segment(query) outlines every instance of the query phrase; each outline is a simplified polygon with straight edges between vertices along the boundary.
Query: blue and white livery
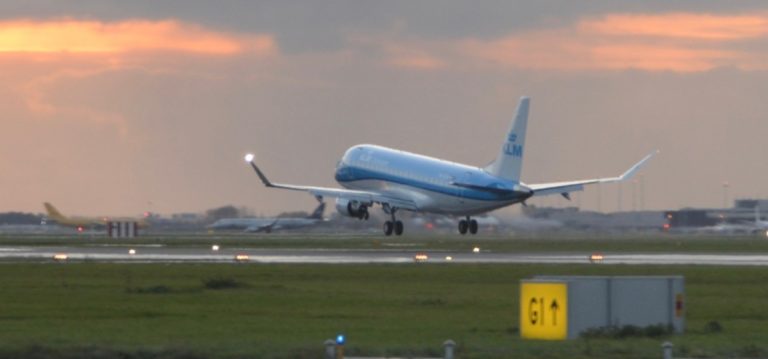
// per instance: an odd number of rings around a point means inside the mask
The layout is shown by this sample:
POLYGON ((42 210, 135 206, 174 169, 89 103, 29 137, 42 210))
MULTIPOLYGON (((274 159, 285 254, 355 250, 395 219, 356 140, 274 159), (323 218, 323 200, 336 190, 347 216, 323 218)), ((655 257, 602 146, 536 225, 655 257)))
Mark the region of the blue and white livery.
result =
POLYGON ((471 216, 518 203, 524 203, 530 197, 544 195, 559 194, 570 200, 569 193, 582 190, 585 185, 621 181, 631 178, 654 153, 647 156, 618 177, 602 178, 563 182, 528 184, 521 181, 521 174, 530 101, 528 97, 522 97, 519 102, 514 119, 495 160, 489 165, 483 168, 465 165, 375 145, 364 144, 354 146, 347 150, 336 168, 335 179, 344 189, 272 183, 256 165, 252 154, 246 155, 246 159, 266 186, 308 192, 320 199, 327 196, 336 198, 336 207, 340 214, 367 220, 371 206, 378 205, 392 218, 384 223, 384 233, 400 235, 404 232, 402 222, 396 219, 396 212, 402 210, 454 215, 465 217, 459 221, 458 229, 461 234, 477 234, 478 224, 471 216))

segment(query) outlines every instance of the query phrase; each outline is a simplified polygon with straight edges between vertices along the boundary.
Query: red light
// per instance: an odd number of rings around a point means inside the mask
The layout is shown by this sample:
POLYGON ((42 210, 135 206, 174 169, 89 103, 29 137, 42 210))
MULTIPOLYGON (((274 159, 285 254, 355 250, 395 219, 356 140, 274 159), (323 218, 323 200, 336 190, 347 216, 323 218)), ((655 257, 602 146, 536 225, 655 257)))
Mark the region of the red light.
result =
POLYGON ((670 225, 669 223, 665 223, 663 226, 664 231, 665 230, 669 230, 671 226, 670 225))
POLYGON ((84 230, 85 229, 81 226, 79 227, 77 227, 77 231, 79 232, 83 232, 84 230))
POLYGON ((150 216, 150 212, 144 212, 144 217, 146 218, 150 216))
POLYGON ((426 224, 426 228, 430 230, 432 230, 434 228, 434 224, 430 222, 426 224))

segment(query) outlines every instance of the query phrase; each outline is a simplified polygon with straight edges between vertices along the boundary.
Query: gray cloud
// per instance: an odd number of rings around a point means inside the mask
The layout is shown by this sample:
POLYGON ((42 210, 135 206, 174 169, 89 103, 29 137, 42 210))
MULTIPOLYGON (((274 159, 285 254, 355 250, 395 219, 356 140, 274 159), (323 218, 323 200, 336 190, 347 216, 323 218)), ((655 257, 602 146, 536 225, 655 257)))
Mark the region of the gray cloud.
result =
MULTIPOLYGON (((333 186, 332 172, 336 161, 346 148, 358 143, 375 143, 480 166, 492 159, 520 95, 533 96, 524 179, 530 182, 562 180, 616 174, 653 149, 663 150, 644 172, 647 208, 720 205, 722 181, 730 181, 733 195, 766 197, 765 179, 768 169, 765 160, 767 72, 725 68, 684 74, 667 71, 537 71, 508 67, 463 67, 424 71, 389 66, 377 44, 358 44, 349 37, 449 40, 469 37, 493 39, 524 28, 559 27, 587 14, 611 12, 720 11, 731 13, 757 8, 758 2, 703 4, 699 2, 571 2, 416 2, 332 2, 328 3, 272 2, 57 2, 30 1, 18 6, 0 2, 0 11, 5 18, 70 16, 102 19, 175 18, 225 31, 275 34, 281 53, 267 59, 247 54, 221 58, 167 53, 143 62, 49 80, 40 90, 47 105, 67 110, 46 115, 32 111, 24 101, 29 82, 52 76, 45 68, 68 68, 64 63, 5 62, 5 68, 21 69, 1 74, 0 99, 7 117, 0 139, 0 188, 4 188, 2 210, 40 210, 42 200, 56 201, 71 212, 125 214, 142 212, 150 201, 155 211, 199 210, 228 203, 247 205, 265 214, 311 207, 314 200, 308 195, 263 189, 241 159, 244 152, 253 150, 269 175, 281 181, 333 186)), ((602 210, 616 208, 616 186, 602 188, 602 210)), ((596 190, 589 190, 574 200, 588 208, 598 208, 596 190)), ((629 208, 631 184, 624 184, 624 209, 629 208)), ((549 199, 544 203, 566 205, 563 199, 549 199)))

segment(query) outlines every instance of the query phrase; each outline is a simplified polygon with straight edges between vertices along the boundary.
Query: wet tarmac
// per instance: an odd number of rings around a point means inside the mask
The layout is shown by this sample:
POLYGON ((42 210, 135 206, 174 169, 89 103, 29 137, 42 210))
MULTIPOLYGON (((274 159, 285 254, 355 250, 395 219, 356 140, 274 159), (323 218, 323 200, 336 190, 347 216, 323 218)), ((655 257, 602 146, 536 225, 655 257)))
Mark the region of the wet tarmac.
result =
POLYGON ((428 263, 514 263, 567 264, 590 263, 640 265, 712 265, 735 266, 768 266, 768 255, 742 254, 707 254, 687 253, 671 254, 649 253, 604 253, 601 258, 593 258, 591 253, 499 253, 481 250, 476 253, 472 251, 461 252, 451 251, 420 251, 405 249, 351 250, 339 249, 272 249, 221 247, 216 250, 212 247, 187 247, 156 245, 131 246, 127 245, 97 245, 93 246, 15 246, 0 247, 0 262, 39 261, 53 261, 58 254, 59 260, 74 261, 135 263, 230 263, 235 261, 254 263, 294 263, 357 264, 412 263, 416 261, 428 263))

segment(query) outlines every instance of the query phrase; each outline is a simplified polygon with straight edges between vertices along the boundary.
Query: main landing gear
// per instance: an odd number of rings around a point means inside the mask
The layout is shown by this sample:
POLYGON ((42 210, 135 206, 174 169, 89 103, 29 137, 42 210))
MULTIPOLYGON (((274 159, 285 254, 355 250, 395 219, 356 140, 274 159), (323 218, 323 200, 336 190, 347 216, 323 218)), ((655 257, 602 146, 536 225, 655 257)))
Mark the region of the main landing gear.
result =
POLYGON ((477 233, 478 229, 478 224, 476 220, 472 219, 468 216, 467 215, 466 219, 459 220, 458 227, 460 234, 464 235, 465 234, 469 231, 469 233, 473 235, 477 233))
POLYGON ((395 209, 393 208, 389 210, 392 219, 385 222, 383 227, 384 233, 387 236, 394 234, 398 236, 402 235, 404 228, 403 222, 399 220, 396 220, 395 215, 395 209))

